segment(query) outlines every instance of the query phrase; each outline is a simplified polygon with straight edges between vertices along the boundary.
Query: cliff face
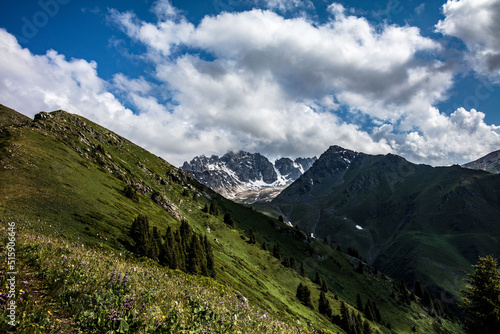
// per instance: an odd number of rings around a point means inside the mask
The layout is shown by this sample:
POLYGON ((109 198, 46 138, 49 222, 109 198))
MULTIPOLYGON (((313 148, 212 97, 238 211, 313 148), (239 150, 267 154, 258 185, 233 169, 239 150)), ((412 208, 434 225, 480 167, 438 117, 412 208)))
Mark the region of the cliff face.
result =
POLYGON ((268 201, 275 197, 279 192, 294 181, 310 168, 316 159, 316 157, 310 158, 298 158, 294 161, 288 158, 283 158, 276 160, 274 164, 264 156, 258 153, 251 153, 241 151, 237 152, 229 152, 220 157, 214 155, 210 157, 202 156, 196 157, 189 162, 185 162, 181 168, 186 171, 191 173, 196 179, 226 197, 239 202, 250 204, 259 201, 268 201))

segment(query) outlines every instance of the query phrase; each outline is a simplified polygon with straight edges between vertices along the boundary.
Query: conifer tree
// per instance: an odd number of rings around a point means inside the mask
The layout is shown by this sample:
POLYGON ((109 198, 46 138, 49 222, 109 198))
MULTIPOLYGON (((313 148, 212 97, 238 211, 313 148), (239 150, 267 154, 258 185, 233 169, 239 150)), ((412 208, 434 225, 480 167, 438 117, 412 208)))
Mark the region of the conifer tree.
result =
POLYGON ((305 277, 305 270, 303 262, 302 261, 300 268, 299 274, 303 277, 305 277))
POLYGON ((160 250, 162 247, 162 239, 160 234, 156 226, 154 226, 152 232, 151 236, 152 236, 150 243, 150 258, 156 261, 159 261, 160 254, 160 250))
POLYGON ((215 277, 215 266, 213 253, 211 248, 211 244, 209 243, 206 235, 205 234, 204 241, 204 246, 206 255, 207 267, 208 276, 213 277, 215 277))
POLYGON ((361 311, 360 312, 364 310, 363 303, 360 295, 358 292, 356 299, 356 306, 357 310, 361 311))
POLYGON ((423 288, 420 281, 416 281, 415 284, 415 295, 420 298, 422 299, 424 297, 424 293, 423 288))
POLYGON ((461 291, 463 296, 463 303, 461 306, 465 316, 465 328, 468 333, 474 334, 478 333, 485 334, 498 333, 500 326, 500 272, 498 268, 498 261, 490 255, 484 257, 480 257, 478 263, 472 266, 475 270, 466 281, 467 284, 466 289, 461 291))
POLYGON ((282 258, 281 251, 280 252, 280 247, 277 243, 275 246, 274 244, 273 251, 273 256, 279 260, 283 259, 282 258))
POLYGON ((131 227, 130 234, 129 234, 135 244, 134 250, 137 255, 142 256, 148 256, 150 253, 150 238, 149 221, 147 216, 140 214, 134 219, 131 227))
POLYGON ((315 274, 315 278, 314 282, 319 285, 321 284, 321 279, 318 271, 317 270, 315 274))
POLYGON ((232 228, 234 228, 234 222, 232 217, 230 213, 226 213, 224 216, 224 223, 232 228))
POLYGON ((298 285, 296 296, 302 303, 303 304, 308 307, 313 308, 313 307, 310 296, 310 292, 309 288, 301 283, 299 283, 299 287, 298 285))
POLYGON ((212 216, 217 216, 218 214, 218 210, 216 205, 212 202, 210 204, 209 210, 209 214, 214 215, 212 216))
POLYGON ((322 291, 321 290, 318 303, 319 303, 318 309, 319 313, 324 315, 331 319, 332 316, 332 310, 331 308, 328 300, 325 293, 322 291))
POLYGON ((325 293, 329 292, 328 291, 328 288, 325 280, 323 278, 321 281, 321 291, 325 293))
POLYGON ((251 244, 255 244, 256 242, 255 232, 253 227, 251 227, 249 231, 249 243, 251 244))

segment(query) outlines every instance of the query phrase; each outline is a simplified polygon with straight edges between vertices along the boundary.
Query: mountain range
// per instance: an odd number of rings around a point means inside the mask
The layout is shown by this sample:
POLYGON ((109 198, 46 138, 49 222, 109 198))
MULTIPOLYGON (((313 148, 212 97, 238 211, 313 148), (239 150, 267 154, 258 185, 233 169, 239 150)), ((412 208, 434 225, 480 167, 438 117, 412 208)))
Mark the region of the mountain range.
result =
POLYGON ((354 249, 370 263, 393 277, 404 280, 411 287, 418 281, 447 300, 459 300, 459 293, 468 268, 477 261, 479 255, 493 254, 500 257, 500 191, 500 175, 458 166, 438 167, 411 163, 398 155, 371 155, 353 151, 336 146, 332 146, 320 156, 313 166, 292 184, 281 192, 269 205, 268 210, 274 209, 276 215, 283 214, 294 225, 317 238, 342 247, 354 249))
MULTIPOLYGON (((11 297, 2 289, 0 307, 13 297, 16 303, 15 329, 9 325, 6 311, 0 314, 0 332, 78 332, 101 333, 185 332, 200 333, 210 331, 230 333, 357 333, 409 333, 417 331, 428 333, 464 333, 458 322, 446 309, 439 296, 432 297, 412 292, 401 282, 376 269, 353 252, 342 252, 331 244, 310 237, 302 230, 250 208, 230 201, 199 182, 190 175, 113 132, 85 118, 62 111, 39 112, 33 120, 0 104, 0 218, 5 246, 8 232, 14 229, 16 260, 9 270, 17 272, 16 286, 11 297), (202 273, 209 267, 213 272, 207 276, 202 273), (175 258, 177 262, 168 262, 164 258, 175 258)), ((323 164, 320 159, 291 186, 301 183, 304 176, 323 164)), ((8 285, 8 275, 0 275, 0 286, 8 285)), ((0 247, 0 254, 7 260, 9 247, 0 247)))
POLYGON ((181 168, 191 174, 199 181, 227 198, 240 203, 251 204, 257 202, 271 201, 275 196, 309 169, 316 160, 316 157, 310 158, 298 158, 293 161, 289 158, 281 158, 272 163, 264 156, 258 153, 250 153, 243 151, 229 152, 220 157, 213 155, 211 157, 201 156, 193 158, 190 162, 185 162, 181 168))
POLYGON ((496 174, 500 173, 500 150, 492 152, 483 157, 471 162, 462 165, 462 167, 472 169, 483 170, 492 173, 496 173, 496 174))

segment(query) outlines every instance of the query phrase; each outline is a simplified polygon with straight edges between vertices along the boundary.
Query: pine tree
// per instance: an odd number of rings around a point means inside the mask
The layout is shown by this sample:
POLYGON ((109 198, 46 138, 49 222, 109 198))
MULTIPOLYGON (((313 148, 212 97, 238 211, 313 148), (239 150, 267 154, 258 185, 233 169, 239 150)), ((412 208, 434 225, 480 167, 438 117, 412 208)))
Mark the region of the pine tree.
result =
POLYGON ((328 291, 328 288, 325 280, 323 278, 321 281, 321 291, 325 293, 329 292, 328 291))
POLYGON ((134 219, 131 227, 130 234, 129 234, 135 244, 134 250, 137 255, 142 256, 148 256, 150 253, 150 239, 151 239, 149 227, 149 220, 147 216, 140 214, 134 219))
POLYGON ((255 244, 256 242, 255 232, 253 227, 251 227, 249 231, 249 243, 251 244, 255 244))
POLYGON ((156 226, 154 226, 152 232, 152 237, 150 243, 150 258, 158 262, 160 257, 160 251, 162 247, 162 239, 160 234, 156 226))
POLYGON ((234 222, 232 217, 230 213, 226 213, 224 216, 224 223, 232 228, 234 228, 234 222))
POLYGON ((300 268, 299 274, 303 277, 305 277, 305 270, 303 262, 302 261, 300 268))
POLYGON ((206 256, 207 266, 208 276, 213 277, 215 277, 215 265, 213 253, 211 248, 211 244, 209 243, 206 235, 205 234, 204 241, 204 245, 206 256))
POLYGON ((472 334, 479 333, 486 334, 497 333, 500 326, 500 272, 498 268, 498 261, 490 255, 479 258, 478 264, 472 266, 475 270, 466 281, 467 284, 466 289, 461 291, 463 296, 463 303, 461 306, 465 316, 465 327, 467 332, 472 334))
POLYGON ((212 202, 210 204, 209 210, 209 214, 214 215, 212 216, 217 216, 218 214, 218 209, 216 205, 212 202))
POLYGON ((415 284, 415 295, 420 298, 422 299, 424 296, 424 291, 420 281, 416 281, 415 284))
POLYGON ((375 317, 371 301, 369 300, 368 300, 365 305, 364 310, 363 312, 365 316, 368 320, 373 321, 375 320, 375 317))
POLYGON ((358 311, 362 312, 364 309, 362 300, 360 295, 358 292, 356 299, 356 307, 358 311))
POLYGON ((277 243, 275 246, 274 244, 273 251, 273 256, 279 260, 282 260, 282 256, 281 254, 280 247, 277 243))
POLYGON ((350 313, 344 301, 341 302, 340 311, 340 327, 349 333, 352 331, 350 319, 350 313))
POLYGON ((321 290, 318 303, 319 303, 318 309, 319 313, 324 315, 329 318, 333 317, 332 316, 332 310, 331 308, 328 300, 325 293, 322 291, 321 290))
POLYGON ((314 282, 319 285, 321 284, 321 279, 318 271, 317 270, 315 274, 315 278, 314 282))
POLYGON ((131 199, 135 202, 138 202, 139 200, 136 189, 130 185, 126 185, 123 191, 123 192, 125 196, 131 199))
POLYGON ((301 283, 299 283, 299 285, 297 289, 296 296, 302 303, 303 304, 308 307, 313 308, 313 307, 310 296, 310 292, 309 288, 301 283))

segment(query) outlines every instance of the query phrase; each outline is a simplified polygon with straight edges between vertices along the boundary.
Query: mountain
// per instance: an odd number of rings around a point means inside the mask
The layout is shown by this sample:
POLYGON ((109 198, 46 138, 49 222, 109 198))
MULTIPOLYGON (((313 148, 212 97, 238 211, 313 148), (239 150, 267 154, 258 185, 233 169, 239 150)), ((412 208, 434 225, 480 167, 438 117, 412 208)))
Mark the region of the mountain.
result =
POLYGON ((205 156, 196 157, 189 162, 185 162, 181 168, 190 173, 199 181, 227 198, 240 203, 251 204, 257 202, 263 202, 272 200, 285 188, 312 166, 316 158, 298 158, 293 161, 288 158, 281 158, 272 163, 264 156, 258 153, 240 152, 229 152, 221 157, 213 155, 209 158, 205 156))
POLYGON ((2 268, 0 285, 15 288, 1 291, 0 306, 7 309, 9 300, 16 303, 15 314, 0 312, 0 332, 35 333, 57 332, 120 333, 201 333, 209 331, 223 333, 351 333, 363 327, 365 333, 408 333, 416 331, 428 333, 464 333, 458 323, 442 309, 438 299, 425 301, 401 283, 390 278, 353 255, 345 254, 327 244, 310 238, 302 231, 256 211, 228 200, 197 181, 190 175, 120 136, 82 117, 62 111, 41 112, 32 120, 0 104, 0 217, 4 246, 0 248, 0 254, 4 259, 16 257, 2 268), (15 287, 9 278, 16 271, 15 287), (213 273, 203 274, 207 268, 213 268, 213 273))
POLYGON ((312 167, 271 202, 276 214, 283 214, 295 225, 307 233, 312 233, 316 238, 340 245, 344 249, 351 248, 355 250, 370 263, 395 278, 404 280, 410 287, 419 281, 433 291, 440 294, 448 301, 459 300, 459 290, 464 287, 463 279, 471 264, 476 263, 479 255, 493 254, 500 256, 500 199, 500 176, 459 166, 445 167, 434 167, 414 164, 397 155, 370 155, 333 146, 324 152, 312 167))
POLYGON ((487 154, 487 155, 472 162, 467 163, 462 165, 462 167, 471 169, 482 170, 492 173, 500 174, 500 150, 487 154))

